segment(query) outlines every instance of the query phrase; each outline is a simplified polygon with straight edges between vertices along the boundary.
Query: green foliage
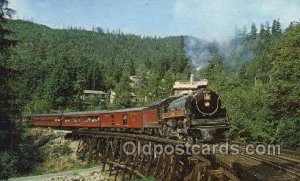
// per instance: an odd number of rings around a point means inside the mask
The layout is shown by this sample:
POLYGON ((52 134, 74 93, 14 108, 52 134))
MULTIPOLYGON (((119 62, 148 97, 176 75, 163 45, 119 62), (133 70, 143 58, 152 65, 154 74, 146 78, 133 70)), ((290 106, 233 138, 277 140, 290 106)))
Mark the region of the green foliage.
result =
POLYGON ((271 30, 273 35, 276 36, 280 36, 282 33, 281 25, 279 21, 280 20, 275 20, 274 18, 272 25, 272 30, 271 30))
POLYGON ((269 93, 271 96, 271 109, 274 111, 273 118, 274 119, 279 121, 276 131, 276 138, 278 142, 287 147, 295 148, 299 149, 300 145, 300 113, 299 109, 300 105, 300 86, 299 82, 300 78, 300 45, 300 24, 296 24, 293 26, 289 27, 287 31, 280 38, 273 48, 273 53, 272 51, 271 57, 273 61, 273 65, 270 71, 270 82, 269 93))
POLYGON ((229 136, 232 138, 236 138, 245 142, 251 142, 255 141, 262 142, 271 142, 273 134, 271 130, 272 126, 272 122, 269 121, 268 117, 270 113, 266 100, 268 95, 263 86, 255 86, 257 87, 239 85, 239 86, 221 93, 224 102, 225 102, 227 110, 229 111, 232 129, 230 131, 229 136))
POLYGON ((46 151, 45 156, 52 158, 57 158, 61 156, 65 156, 69 155, 73 152, 70 147, 66 144, 62 144, 64 145, 54 145, 53 147, 45 149, 46 151))
MULTIPOLYGON (((16 176, 22 174, 28 173, 30 171, 34 169, 34 163, 42 160, 42 158, 40 154, 38 149, 38 145, 34 145, 35 138, 31 137, 29 134, 25 134, 27 131, 27 127, 22 124, 18 122, 16 122, 14 126, 13 133, 13 138, 10 147, 5 150, 1 149, 0 152, 0 177, 1 179, 6 178, 13 175, 16 176)), ((1 142, 2 144, 2 139, 1 142)))
POLYGON ((46 100, 42 98, 40 98, 36 96, 35 96, 32 101, 32 111, 31 109, 29 110, 25 110, 25 111, 30 113, 30 112, 34 111, 40 113, 46 113, 46 111, 50 109, 50 103, 46 100))
POLYGON ((10 68, 7 64, 9 57, 9 48, 15 44, 15 41, 9 38, 9 35, 13 32, 3 26, 7 20, 15 11, 9 8, 8 7, 8 0, 0 0, 0 98, 0 143, 1 143, 0 147, 0 151, 5 151, 9 147, 9 143, 8 138, 10 134, 8 130, 9 124, 9 117, 11 116, 12 102, 13 102, 12 97, 13 92, 12 87, 11 79, 9 73, 10 75, 10 68))
MULTIPOLYGON (((9 64, 21 71, 21 75, 16 85, 17 95, 17 103, 30 112, 38 113, 47 112, 51 110, 65 109, 69 107, 75 110, 80 110, 84 109, 80 100, 80 96, 84 89, 90 89, 106 91, 115 90, 119 87, 124 87, 122 80, 124 72, 128 72, 130 76, 139 74, 138 69, 143 64, 149 74, 158 75, 156 82, 160 82, 169 70, 174 74, 178 74, 178 77, 186 77, 189 73, 188 60, 185 55, 184 50, 184 37, 154 38, 131 35, 125 35, 119 32, 115 33, 104 33, 101 31, 87 31, 76 28, 62 29, 64 30, 51 29, 45 26, 36 24, 29 22, 18 20, 16 21, 8 21, 6 27, 11 29, 16 32, 12 37, 20 40, 20 42, 13 50, 13 54, 9 64)), ((132 106, 127 103, 120 103, 120 100, 117 107, 132 106)), ((134 90, 134 93, 142 96, 151 92, 143 93, 134 90)))
POLYGON ((125 108, 132 107, 132 100, 131 102, 132 96, 132 89, 130 85, 130 79, 129 74, 128 72, 124 72, 119 83, 116 88, 116 99, 115 99, 113 107, 116 108, 125 108))
MULTIPOLYGON (((15 45, 16 41, 9 38, 8 35, 12 34, 14 32, 4 27, 4 24, 7 20, 7 18, 11 18, 12 16, 15 12, 14 10, 8 7, 8 0, 0 0, 0 46, 0 54, 7 54, 10 47, 14 45, 15 45)), ((3 62, 3 59, 0 63, 1 66, 5 66, 7 62, 3 62)))
POLYGON ((0 98, 0 155, 0 179, 6 179, 10 175, 26 171, 31 168, 30 160, 33 159, 29 153, 35 153, 29 143, 24 139, 23 134, 23 128, 18 124, 13 125, 13 121, 12 119, 16 114, 17 111, 13 111, 13 109, 18 107, 15 104, 14 98, 13 81, 11 75, 14 70, 12 68, 9 64, 8 61, 10 57, 10 47, 15 45, 16 41, 9 37, 12 33, 12 31, 4 26, 7 20, 15 11, 9 8, 8 7, 8 0, 0 0, 0 98))
POLYGON ((210 86, 219 92, 224 103, 229 113, 231 127, 227 135, 230 138, 242 142, 258 142, 278 144, 285 148, 299 150, 300 146, 300 114, 299 110, 300 104, 300 86, 299 82, 300 78, 300 45, 300 24, 296 23, 291 25, 283 34, 279 22, 274 20, 271 31, 268 23, 262 25, 258 33, 256 27, 253 23, 250 33, 246 37, 236 36, 242 44, 238 47, 239 51, 234 52, 232 56, 234 64, 231 68, 225 64, 221 54, 217 52, 209 61, 209 64, 198 74, 202 77, 208 78, 210 86), (247 60, 246 56, 249 50, 253 55, 252 61, 247 60))
POLYGON ((176 77, 171 71, 167 71, 163 79, 163 81, 161 81, 160 85, 161 89, 161 93, 160 98, 164 98, 169 96, 174 83, 176 81, 176 77))

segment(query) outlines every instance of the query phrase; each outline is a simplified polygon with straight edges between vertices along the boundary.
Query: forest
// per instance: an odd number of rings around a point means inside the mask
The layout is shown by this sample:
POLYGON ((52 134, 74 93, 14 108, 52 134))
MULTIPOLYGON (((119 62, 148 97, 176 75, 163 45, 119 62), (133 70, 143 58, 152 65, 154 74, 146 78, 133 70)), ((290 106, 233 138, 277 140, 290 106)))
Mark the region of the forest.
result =
POLYGON ((296 22, 292 22, 288 28, 282 30, 279 20, 274 20, 270 27, 268 23, 261 25, 259 31, 253 23, 249 32, 242 30, 238 31, 235 37, 231 42, 233 48, 228 55, 224 54, 218 46, 212 46, 212 56, 209 58, 207 66, 200 70, 199 75, 206 78, 210 81, 210 87, 218 91, 229 113, 231 127, 228 136, 231 139, 246 143, 266 143, 279 144, 284 148, 299 150, 300 146, 300 86, 299 82, 300 78, 300 24, 296 22), (249 60, 249 54, 253 55, 249 60), (230 63, 228 63, 228 58, 230 58, 230 63))
POLYGON ((152 38, 133 35, 125 35, 118 31, 108 32, 104 33, 101 28, 96 28, 95 31, 86 31, 82 29, 70 27, 67 29, 59 30, 51 29, 45 26, 19 20, 7 22, 7 29, 11 29, 14 33, 11 39, 17 39, 19 42, 11 53, 10 65, 19 71, 22 77, 18 80, 16 88, 18 89, 17 104, 22 106, 23 112, 34 113, 45 113, 51 110, 82 110, 80 96, 85 89, 100 90, 104 91, 115 90, 117 95, 114 108, 118 108, 131 107, 130 100, 122 100, 131 97, 126 95, 132 90, 124 91, 128 89, 128 78, 131 74, 147 78, 147 80, 141 80, 139 84, 146 87, 142 90, 135 90, 135 93, 141 97, 145 94, 151 94, 148 100, 150 102, 168 95, 166 86, 170 86, 168 82, 161 85, 157 85, 164 77, 173 79, 172 75, 182 77, 188 76, 189 72, 188 60, 184 52, 184 37, 152 38))
MULTIPOLYGON (((260 25, 252 24, 249 29, 245 28, 237 31, 234 37, 225 48, 218 42, 208 42, 205 48, 209 53, 201 69, 196 70, 188 53, 186 47, 188 36, 158 37, 143 37, 138 35, 124 34, 119 30, 104 30, 100 27, 96 27, 89 31, 79 27, 70 27, 63 29, 52 29, 46 26, 23 20, 8 20, 11 11, 0 15, 0 76, 0 111, 1 115, 0 142, 0 177, 22 174, 32 169, 33 163, 39 159, 34 156, 37 151, 29 137, 24 134, 25 128, 15 122, 13 130, 9 130, 9 118, 17 121, 9 113, 16 114, 45 113, 59 111, 76 111, 102 108, 87 108, 83 106, 80 97, 84 89, 101 90, 108 92, 112 90, 116 92, 116 99, 113 105, 104 108, 115 109, 147 105, 154 101, 167 97, 174 82, 178 80, 188 80, 189 74, 194 73, 199 78, 206 78, 209 82, 209 87, 218 92, 221 96, 222 101, 229 113, 231 129, 227 134, 228 139, 244 143, 264 143, 279 144, 284 148, 300 150, 300 40, 300 23, 292 22, 285 30, 278 20, 260 25), (130 74, 141 77, 137 83, 137 88, 128 87, 130 74), (12 83, 4 70, 14 70, 17 79, 12 83), (141 101, 133 105, 130 99, 130 92, 134 92, 141 101), (15 136, 14 143, 10 142, 11 133, 15 136)), ((203 51, 198 48, 194 51, 203 51)))

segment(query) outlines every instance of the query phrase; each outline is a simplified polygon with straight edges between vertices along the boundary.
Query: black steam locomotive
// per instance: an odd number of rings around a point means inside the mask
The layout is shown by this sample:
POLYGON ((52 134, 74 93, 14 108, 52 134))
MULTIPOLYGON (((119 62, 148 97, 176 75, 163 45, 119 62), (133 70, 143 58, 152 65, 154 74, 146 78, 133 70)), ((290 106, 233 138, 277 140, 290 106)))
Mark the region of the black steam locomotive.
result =
POLYGON ((185 139, 192 140, 195 142, 201 141, 210 142, 215 142, 224 139, 224 132, 229 129, 229 125, 228 118, 226 109, 222 107, 221 102, 220 96, 215 92, 209 89, 205 86, 201 85, 196 87, 186 87, 182 89, 180 94, 176 94, 162 101, 156 105, 161 110, 162 129, 163 134, 168 137, 176 137, 180 139, 185 139))

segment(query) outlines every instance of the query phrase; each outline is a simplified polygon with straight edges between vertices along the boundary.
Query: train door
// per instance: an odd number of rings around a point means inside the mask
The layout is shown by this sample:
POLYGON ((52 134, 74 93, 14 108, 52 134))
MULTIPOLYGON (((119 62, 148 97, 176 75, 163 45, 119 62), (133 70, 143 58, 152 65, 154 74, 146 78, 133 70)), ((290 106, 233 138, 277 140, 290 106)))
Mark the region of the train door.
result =
POLYGON ((103 114, 99 116, 101 117, 100 118, 101 122, 100 121, 101 127, 106 128, 112 127, 112 118, 111 114, 103 114))
POLYGON ((128 115, 126 114, 122 114, 122 125, 125 127, 129 126, 128 125, 128 115))
POLYGON ((111 124, 113 128, 115 125, 115 120, 114 115, 110 115, 111 120, 111 124))

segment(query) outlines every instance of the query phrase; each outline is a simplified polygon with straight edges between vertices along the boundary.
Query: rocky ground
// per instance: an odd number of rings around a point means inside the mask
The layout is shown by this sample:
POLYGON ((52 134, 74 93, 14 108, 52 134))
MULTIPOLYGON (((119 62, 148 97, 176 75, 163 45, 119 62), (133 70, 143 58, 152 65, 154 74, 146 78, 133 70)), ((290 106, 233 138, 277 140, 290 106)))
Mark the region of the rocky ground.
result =
POLYGON ((97 167, 89 168, 93 165, 90 165, 86 162, 82 160, 77 160, 76 152, 78 144, 78 140, 74 140, 66 137, 66 135, 71 131, 54 130, 50 129, 34 128, 30 130, 29 134, 36 138, 35 144, 39 145, 39 152, 44 161, 36 163, 36 167, 34 172, 27 175, 37 175, 17 178, 12 178, 8 180, 23 181, 38 181, 42 180, 47 181, 61 181, 65 180, 70 181, 86 181, 90 180, 94 181, 107 181, 111 180, 106 172, 101 172, 102 168, 99 164, 92 164, 97 167))
POLYGON ((98 166, 99 167, 94 167, 92 168, 69 171, 52 174, 41 175, 35 176, 25 177, 10 179, 8 180, 15 181, 110 181, 114 179, 110 177, 109 177, 108 173, 104 172, 101 172, 102 167, 98 166))
POLYGON ((113 179, 106 175, 108 174, 98 171, 93 171, 88 174, 74 173, 71 175, 59 176, 55 176, 49 179, 45 179, 45 181, 108 181, 113 179))

